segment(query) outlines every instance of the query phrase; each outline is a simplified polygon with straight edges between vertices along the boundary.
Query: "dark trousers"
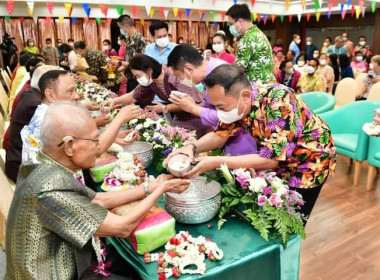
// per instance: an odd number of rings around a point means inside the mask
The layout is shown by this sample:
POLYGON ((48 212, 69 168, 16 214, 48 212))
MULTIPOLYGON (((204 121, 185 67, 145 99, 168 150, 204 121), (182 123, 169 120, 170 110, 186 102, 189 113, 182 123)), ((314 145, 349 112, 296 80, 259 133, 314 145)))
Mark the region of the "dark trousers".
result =
POLYGON ((290 189, 295 191, 302 195, 303 199, 305 203, 304 206, 298 211, 302 214, 308 219, 304 220, 304 224, 306 227, 307 220, 308 220, 316 202, 316 201, 325 182, 324 182, 317 187, 305 189, 301 188, 296 188, 290 187, 290 189))

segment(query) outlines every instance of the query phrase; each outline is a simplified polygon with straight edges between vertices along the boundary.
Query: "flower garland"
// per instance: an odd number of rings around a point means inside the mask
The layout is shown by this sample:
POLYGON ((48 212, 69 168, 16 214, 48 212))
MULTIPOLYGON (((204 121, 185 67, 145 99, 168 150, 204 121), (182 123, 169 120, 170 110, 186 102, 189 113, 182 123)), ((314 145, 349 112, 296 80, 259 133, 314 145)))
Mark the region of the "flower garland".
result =
POLYGON ((145 166, 137 156, 127 152, 121 152, 117 154, 118 159, 115 168, 111 172, 106 175, 104 182, 101 188, 106 191, 115 191, 128 189, 131 186, 135 186, 140 185, 147 180, 148 180, 148 176, 145 170, 145 166))
POLYGON ((95 251, 98 262, 98 265, 92 267, 92 270, 97 274, 107 277, 111 275, 112 274, 106 270, 111 267, 111 263, 110 261, 106 263, 105 264, 105 259, 107 254, 106 252, 104 243, 102 242, 101 241, 99 237, 92 237, 92 245, 95 251))
POLYGON ((367 135, 372 136, 380 136, 380 124, 373 122, 369 123, 365 123, 363 126, 363 130, 367 135))
POLYGON ((267 241, 269 240, 269 233, 272 232, 274 237, 280 237, 285 248, 291 234, 298 234, 304 239, 306 235, 303 222, 306 218, 298 212, 304 204, 301 195, 295 191, 289 189, 287 182, 277 177, 275 172, 261 172, 256 175, 252 175, 248 170, 242 168, 230 171, 224 163, 220 169, 226 181, 221 182, 223 195, 222 204, 219 214, 218 229, 226 222, 225 215, 230 212, 234 211, 249 221, 256 230, 258 230, 262 237, 267 241))
POLYGON ((209 239, 203 236, 199 236, 195 238, 186 231, 180 231, 177 235, 171 238, 165 246, 165 253, 144 253, 144 263, 157 262, 159 266, 157 272, 159 276, 159 280, 164 280, 172 276, 177 278, 182 274, 199 274, 203 275, 206 271, 206 266, 205 261, 206 257, 213 262, 223 259, 223 252, 217 245, 209 239), (195 265, 196 269, 186 268, 191 265, 195 265))

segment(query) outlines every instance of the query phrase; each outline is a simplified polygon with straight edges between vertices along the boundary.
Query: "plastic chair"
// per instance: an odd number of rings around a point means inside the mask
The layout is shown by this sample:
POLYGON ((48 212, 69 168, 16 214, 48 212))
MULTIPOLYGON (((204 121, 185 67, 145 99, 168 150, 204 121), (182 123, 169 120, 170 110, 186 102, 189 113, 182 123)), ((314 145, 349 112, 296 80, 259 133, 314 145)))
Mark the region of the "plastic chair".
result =
POLYGON ((7 91, 10 92, 11 84, 11 80, 6 71, 2 69, 1 70, 1 74, 4 81, 6 88, 7 86, 7 91))
POLYGON ((8 107, 9 99, 6 93, 4 88, 0 82, 0 104, 1 112, 3 115, 5 120, 7 118, 8 107))
POLYGON ((358 101, 341 107, 335 110, 328 112, 319 115, 330 127, 335 145, 339 154, 346 156, 354 160, 355 164, 354 177, 354 186, 357 186, 359 181, 362 162, 367 159, 368 151, 369 136, 362 131, 363 123, 372 122, 373 118, 373 113, 375 109, 380 107, 380 101, 358 101))
POLYGON ((347 104, 354 102, 356 99, 357 84, 355 80, 351 78, 343 78, 338 84, 335 92, 335 96, 336 100, 335 109, 347 104))
POLYGON ((367 100, 380 100, 380 82, 378 82, 373 85, 372 86, 367 97, 367 100))
POLYGON ((9 66, 5 67, 7 68, 8 73, 11 78, 12 74, 11 70, 9 66))
POLYGON ((309 92, 301 94, 299 96, 308 106, 315 114, 318 114, 323 113, 329 111, 333 109, 336 102, 336 100, 334 96, 330 94, 323 92, 309 92))
POLYGON ((374 189, 374 180, 376 173, 376 168, 380 168, 380 137, 370 137, 369 141, 368 156, 367 158, 368 160, 369 167, 367 177, 367 182, 366 189, 369 191, 374 189))
POLYGON ((1 192, 0 201, 0 243, 4 250, 5 248, 6 224, 7 223, 8 215, 11 203, 13 198, 14 192, 14 190, 11 184, 5 174, 1 169, 0 171, 0 194, 1 192))

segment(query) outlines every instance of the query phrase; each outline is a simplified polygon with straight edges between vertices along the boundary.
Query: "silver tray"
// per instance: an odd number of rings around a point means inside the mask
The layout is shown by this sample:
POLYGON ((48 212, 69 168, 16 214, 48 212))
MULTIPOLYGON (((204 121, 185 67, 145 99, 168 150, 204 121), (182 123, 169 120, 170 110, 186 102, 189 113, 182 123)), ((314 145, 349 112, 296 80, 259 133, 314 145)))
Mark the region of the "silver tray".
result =
POLYGON ((123 150, 126 152, 137 155, 140 160, 145 164, 146 168, 150 166, 153 160, 153 145, 149 143, 140 141, 136 141, 131 144, 132 145, 123 146, 123 150))

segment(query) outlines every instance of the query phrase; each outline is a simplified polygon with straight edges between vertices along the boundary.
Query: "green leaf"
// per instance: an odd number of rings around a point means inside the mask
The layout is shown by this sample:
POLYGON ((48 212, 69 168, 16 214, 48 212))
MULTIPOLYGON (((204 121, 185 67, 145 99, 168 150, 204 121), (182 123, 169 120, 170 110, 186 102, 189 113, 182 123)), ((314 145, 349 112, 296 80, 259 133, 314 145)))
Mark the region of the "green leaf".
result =
POLYGON ((241 200, 242 203, 245 204, 254 203, 254 201, 252 197, 252 196, 245 195, 241 200))
POLYGON ((230 204, 229 206, 231 207, 235 205, 239 204, 240 200, 241 199, 235 198, 230 204))

